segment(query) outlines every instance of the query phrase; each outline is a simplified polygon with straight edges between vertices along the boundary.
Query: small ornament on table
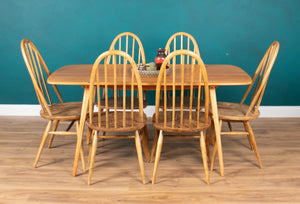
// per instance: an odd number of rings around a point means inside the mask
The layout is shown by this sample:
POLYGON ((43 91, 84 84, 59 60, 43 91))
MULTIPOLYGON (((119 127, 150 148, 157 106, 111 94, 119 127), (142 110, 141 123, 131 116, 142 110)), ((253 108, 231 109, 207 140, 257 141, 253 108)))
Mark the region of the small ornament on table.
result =
POLYGON ((142 64, 138 64, 138 70, 144 71, 145 69, 146 71, 146 65, 142 64))
POLYGON ((150 62, 146 67, 146 70, 149 71, 156 71, 156 64, 154 62, 150 62))
POLYGON ((163 62, 166 57, 165 50, 164 48, 160 48, 156 50, 158 51, 156 52, 158 52, 155 58, 155 61, 157 70, 160 70, 160 68, 163 62))

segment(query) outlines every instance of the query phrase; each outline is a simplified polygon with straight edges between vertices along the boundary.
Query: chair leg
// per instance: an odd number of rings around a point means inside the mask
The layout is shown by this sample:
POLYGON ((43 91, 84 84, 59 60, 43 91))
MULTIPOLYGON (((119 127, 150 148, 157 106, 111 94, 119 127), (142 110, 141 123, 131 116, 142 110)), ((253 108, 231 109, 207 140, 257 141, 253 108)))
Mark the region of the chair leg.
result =
POLYGON ((84 173, 86 168, 85 165, 84 156, 83 147, 81 147, 80 153, 80 157, 83 171, 84 173))
POLYGON ((85 168, 86 170, 85 165, 84 157, 83 148, 81 148, 80 153, 81 160, 83 172, 85 172, 85 168))
POLYGON ((202 156, 203 163, 206 177, 207 184, 209 184, 209 173, 207 159, 206 147, 203 131, 201 131, 200 134, 200 145, 202 156))
POLYGON ((156 183, 155 182, 155 180, 157 172, 158 163, 160 158, 162 146, 163 144, 163 131, 161 130, 160 129, 159 134, 157 145, 156 154, 155 160, 153 173, 152 180, 152 184, 156 183))
MULTIPOLYGON (((218 149, 217 144, 218 143, 215 143, 212 156, 211 161, 211 167, 210 168, 212 172, 213 168, 217 152, 218 149)), ((220 129, 219 127, 220 131, 220 135, 221 134, 222 126, 222 120, 219 121, 220 129)))
POLYGON ((214 122, 212 118, 211 119, 210 132, 209 136, 209 140, 208 144, 210 144, 214 145, 215 144, 214 135, 214 122))
POLYGON ((69 131, 72 127, 75 122, 75 120, 71 121, 71 122, 66 130, 67 131, 69 131))
POLYGON ((97 142, 98 140, 97 135, 97 131, 95 131, 93 137, 92 145, 91 158, 89 170, 88 181, 88 185, 92 184, 91 183, 92 173, 94 166, 95 157, 97 148, 97 142))
MULTIPOLYGON (((83 143, 81 146, 80 154, 81 160, 83 171, 84 173, 85 171, 85 163, 84 158, 83 147, 83 143)), ((79 128, 79 123, 80 122, 76 121, 76 131, 78 134, 79 130, 78 131, 79 128)))
POLYGON ((88 129, 86 139, 86 143, 87 145, 91 143, 90 142, 92 131, 89 127, 88 129))
POLYGON ((206 130, 202 130, 204 131, 204 135, 206 147, 207 157, 209 162, 211 162, 210 152, 209 143, 209 137, 207 135, 207 129, 204 129, 206 130))
MULTIPOLYGON (((55 120, 54 123, 52 130, 53 132, 57 130, 58 125, 60 121, 59 120, 55 120)), ((48 145, 48 148, 51 148, 52 144, 55 134, 51 134, 50 137, 48 145)))
POLYGON ((211 163, 210 170, 213 171, 214 164, 217 152, 218 148, 216 143, 214 146, 213 153, 211 159, 211 163))
POLYGON ((153 160, 154 154, 156 150, 157 143, 158 139, 158 135, 159 131, 157 130, 155 130, 155 134, 152 146, 151 154, 150 158, 150 162, 154 161, 153 160))
POLYGON ((230 131, 232 132, 233 131, 232 126, 230 122, 231 121, 227 121, 228 126, 230 131))
POLYGON ((141 145, 140 136, 138 130, 136 130, 135 133, 135 142, 137 153, 139 164, 141 174, 142 178, 142 181, 144 185, 145 183, 144 167, 143 161, 143 158, 141 145))
POLYGON ((243 121, 244 128, 247 133, 248 133, 247 136, 249 144, 251 150, 254 151, 254 148, 252 143, 251 138, 249 131, 246 127, 245 123, 243 121))
POLYGON ((42 140, 40 144, 40 145, 35 161, 33 166, 34 168, 36 167, 39 160, 40 156, 45 144, 48 137, 48 134, 53 121, 50 120, 47 125, 43 135, 42 140))
POLYGON ((147 163, 148 162, 150 161, 149 154, 149 138, 147 126, 146 124, 142 130, 142 138, 141 140, 144 152, 146 159, 147 163))
POLYGON ((260 168, 263 168, 260 157, 258 151, 258 150, 255 139, 253 131, 250 125, 249 121, 245 121, 243 122, 246 130, 249 134, 250 144, 252 144, 253 149, 256 155, 260 168))
MULTIPOLYGON (((92 150, 92 144, 91 142, 89 149, 88 162, 89 163, 90 163, 92 150)), ((91 140, 93 141, 94 136, 95 134, 95 130, 91 130, 91 140)))

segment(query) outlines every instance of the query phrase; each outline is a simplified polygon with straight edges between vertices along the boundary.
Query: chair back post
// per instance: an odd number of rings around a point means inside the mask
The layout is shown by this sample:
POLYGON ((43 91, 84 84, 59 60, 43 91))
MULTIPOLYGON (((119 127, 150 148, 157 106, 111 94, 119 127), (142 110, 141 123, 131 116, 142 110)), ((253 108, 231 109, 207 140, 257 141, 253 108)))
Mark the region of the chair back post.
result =
MULTIPOLYGON (((38 50, 35 46, 31 41, 27 39, 23 39, 21 42, 21 50, 23 58, 30 76, 37 96, 39 102, 41 106, 43 111, 48 113, 50 116, 52 115, 50 110, 48 106, 52 104, 52 102, 48 88, 47 83, 47 79, 50 75, 51 74, 46 64, 38 50)), ((62 98, 58 89, 55 85, 52 85, 53 88, 60 102, 63 103, 63 102, 62 98)))
MULTIPOLYGON (((142 89, 141 80, 136 64, 132 57, 126 53, 122 51, 116 50, 110 50, 101 54, 96 60, 93 66, 90 78, 90 93, 89 108, 90 118, 89 116, 90 123, 92 123, 93 117, 94 106, 96 102, 99 110, 97 113, 98 115, 99 128, 104 124, 101 124, 101 117, 105 117, 106 124, 104 125, 108 126, 108 117, 109 111, 105 111, 103 114, 100 110, 106 110, 110 109, 114 111, 115 123, 115 127, 118 127, 117 120, 117 111, 123 110, 123 117, 127 115, 124 113, 130 111, 133 116, 134 108, 134 100, 135 86, 137 87, 137 91, 139 103, 139 115, 141 120, 143 120, 143 93, 142 89), (109 109, 108 97, 108 89, 112 89, 112 95, 114 107, 109 109), (118 106, 118 99, 121 100, 117 93, 117 89, 121 89, 123 93, 122 99, 122 107, 118 106), (130 95, 130 107, 128 110, 126 102, 127 95, 130 95), (118 57, 124 64, 118 64, 117 61, 118 57), (130 82, 128 82, 127 74, 131 74, 130 82), (100 94, 100 88, 104 88, 103 95, 100 94), (101 104, 101 99, 104 99, 104 104, 105 105, 101 104)), ((123 118, 123 128, 125 126, 126 118, 123 118)))
POLYGON ((160 114, 159 115, 160 110, 163 111, 163 117, 164 125, 174 129, 177 128, 183 128, 183 119, 187 117, 189 118, 189 122, 188 126, 191 127, 191 124, 196 122, 197 128, 202 121, 199 120, 201 112, 202 114, 204 108, 204 123, 208 123, 209 97, 208 84, 208 80, 206 70, 203 62, 199 56, 191 51, 187 50, 177 50, 168 55, 164 61, 161 67, 159 75, 157 81, 156 91, 155 108, 155 121, 158 122, 160 114), (190 89, 188 97, 190 98, 190 102, 188 107, 184 107, 183 103, 184 99, 184 89, 190 89), (175 101, 176 96, 175 91, 179 89, 180 91, 180 96, 181 100, 180 107, 181 108, 175 107, 175 101), (198 98, 196 108, 193 105, 192 101, 194 88, 198 88, 198 98), (167 91, 172 90, 172 107, 170 108, 167 107, 167 91), (200 90, 203 85, 205 93, 204 105, 201 104, 200 95, 200 90), (166 68, 168 64, 172 70, 170 74, 172 75, 167 82, 167 77, 166 68), (188 65, 185 63, 189 57, 192 63, 188 65), (180 63, 176 66, 176 57, 180 59, 180 63), (192 117, 195 112, 196 110, 196 117, 192 117), (163 97, 162 104, 160 104, 161 100, 161 97, 163 97), (180 71, 178 71, 178 66, 180 66, 180 71), (168 112, 170 114, 171 111, 171 116, 168 116, 168 112), (178 119, 180 120, 178 124, 178 119))
POLYGON ((261 103, 263 96, 267 83, 269 76, 275 62, 279 49, 279 43, 280 42, 276 41, 271 44, 271 45, 266 52, 257 69, 252 79, 252 82, 248 87, 240 103, 241 104, 243 104, 253 86, 255 85, 255 86, 250 104, 248 109, 246 113, 246 117, 251 111, 257 112, 261 103))

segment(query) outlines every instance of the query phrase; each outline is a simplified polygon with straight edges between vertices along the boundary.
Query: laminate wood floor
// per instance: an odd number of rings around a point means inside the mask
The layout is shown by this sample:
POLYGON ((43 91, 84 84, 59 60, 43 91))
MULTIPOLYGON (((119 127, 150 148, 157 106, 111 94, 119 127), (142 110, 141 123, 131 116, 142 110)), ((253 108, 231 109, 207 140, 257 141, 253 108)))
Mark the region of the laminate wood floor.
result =
MULTIPOLYGON (((134 140, 124 139, 99 141, 92 181, 93 185, 87 186, 88 170, 83 174, 80 162, 77 177, 72 177, 73 160, 76 140, 74 136, 57 136, 54 140, 52 149, 45 148, 37 168, 32 167, 45 126, 47 122, 39 117, 7 117, 1 116, 0 124, 0 203, 202 203, 300 203, 300 118, 262 118, 251 122, 258 146, 264 169, 259 169, 255 155, 249 148, 247 136, 222 136, 225 176, 221 177, 219 172, 218 161, 216 161, 215 170, 210 173, 210 185, 206 184, 198 139, 165 138, 161 158, 158 169, 156 184, 151 185, 153 163, 145 163, 146 186, 142 184, 135 148, 134 140)), ((149 121, 148 126, 151 146, 153 138, 153 127, 149 121)), ((88 147, 84 145, 85 157, 87 161, 88 147)), ((238 129, 242 127, 234 124, 234 128, 238 129)), ((67 127, 67 123, 63 123, 61 127, 67 127)))

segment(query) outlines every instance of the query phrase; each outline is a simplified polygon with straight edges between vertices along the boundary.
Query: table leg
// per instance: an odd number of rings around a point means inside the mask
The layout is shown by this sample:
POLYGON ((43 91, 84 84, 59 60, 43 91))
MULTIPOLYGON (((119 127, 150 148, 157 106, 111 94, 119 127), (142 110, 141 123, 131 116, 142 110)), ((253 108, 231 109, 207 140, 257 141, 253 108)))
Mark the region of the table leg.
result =
POLYGON ((218 147, 218 154, 220 170, 221 176, 224 176, 224 166, 223 161, 222 146, 220 134, 219 118, 218 113, 217 103, 216 94, 216 87, 210 87, 210 95, 211 103, 212 115, 214 124, 217 147, 218 147))
POLYGON ((73 176, 77 176, 76 175, 78 164, 79 157, 81 148, 84 129, 85 122, 86 118, 87 111, 89 98, 89 87, 85 87, 84 90, 83 100, 82 105, 80 121, 78 130, 77 135, 77 141, 75 154, 73 170, 73 176))

